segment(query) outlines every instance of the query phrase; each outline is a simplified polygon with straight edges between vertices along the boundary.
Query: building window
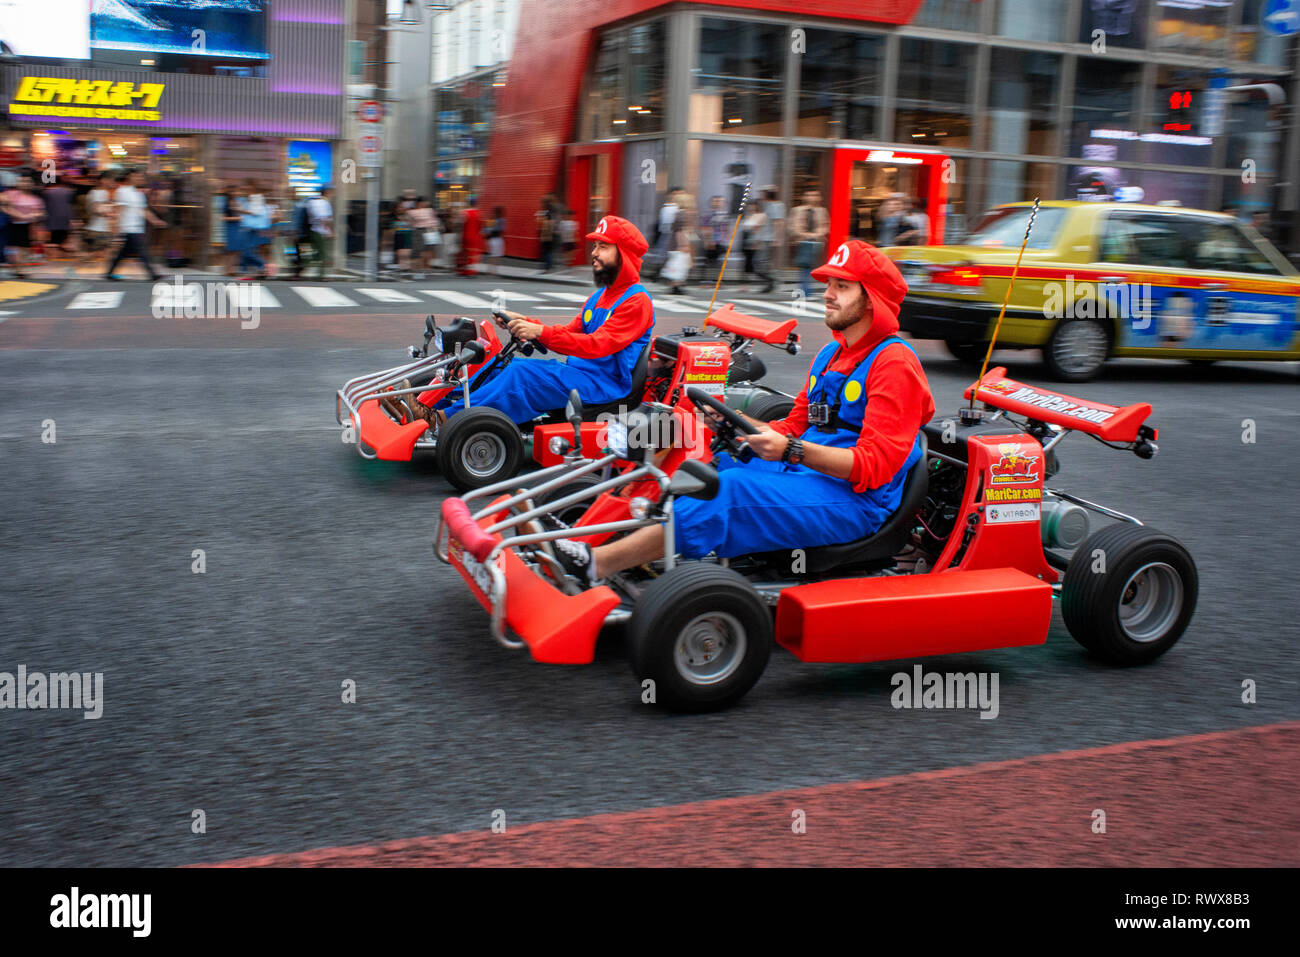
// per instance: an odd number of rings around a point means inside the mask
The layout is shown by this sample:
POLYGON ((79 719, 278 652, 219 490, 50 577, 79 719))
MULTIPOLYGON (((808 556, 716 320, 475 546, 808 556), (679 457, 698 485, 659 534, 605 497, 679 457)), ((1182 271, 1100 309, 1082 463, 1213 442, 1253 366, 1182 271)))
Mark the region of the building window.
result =
POLYGON ((1070 0, 998 0, 994 30, 995 35, 1016 39, 1054 42, 1065 41, 1068 27, 1070 0))
POLYGON ((1081 56, 1077 61, 1075 94, 1071 123, 1069 155, 1106 162, 1138 159, 1137 100, 1141 85, 1141 64, 1081 56))
POLYGON ((789 40, 789 29, 779 25, 705 18, 700 20, 700 42, 689 111, 689 129, 699 132, 743 132, 749 134, 780 136, 785 66, 789 40))
POLYGON ((806 32, 806 50, 798 59, 800 66, 800 90, 796 136, 849 139, 869 139, 879 135, 879 117, 885 41, 883 37, 809 28, 806 32))
POLYGON ((903 38, 900 44, 900 62, 897 83, 895 141, 917 145, 927 144, 951 148, 970 148, 972 127, 971 80, 975 71, 975 47, 970 44, 903 38))
POLYGON ((1158 70, 1153 99, 1153 112, 1149 131, 1152 135, 1146 137, 1146 161, 1151 163, 1177 165, 1206 166, 1210 164, 1212 136, 1206 134, 1217 131, 1205 127, 1209 72, 1201 70, 1162 66, 1158 70))
POLYGON ((1090 44, 1095 52, 1103 54, 1108 47, 1140 48, 1146 45, 1146 25, 1148 13, 1148 0, 1083 0, 1078 41, 1090 44))
POLYGON ((992 52, 989 85, 989 150, 997 153, 1048 155, 1055 153, 1055 118, 1061 59, 1059 55, 995 47, 992 52))
POLYGON ((1054 198, 1059 195, 1056 183, 1058 166, 1046 163, 1032 163, 1002 160, 989 160, 984 165, 984 177, 983 206, 987 208, 1006 203, 1029 201, 1035 198, 1054 198))
POLYGON ((578 136, 579 141, 599 140, 630 134, 662 131, 665 87, 665 20, 658 20, 625 29, 608 31, 601 36, 587 83, 587 93, 579 119, 578 136))
POLYGON ((1235 28, 1232 41, 1234 59, 1278 66, 1285 65, 1292 37, 1276 35, 1264 26, 1264 17, 1270 13, 1270 4, 1265 0, 1242 0, 1240 20, 1235 28))
POLYGON ((435 132, 435 149, 438 156, 443 156, 486 151, 493 121, 496 89, 495 83, 500 82, 500 73, 466 80, 439 90, 436 99, 435 132))
POLYGON ((1226 57, 1229 52, 1230 25, 1232 10, 1232 0, 1178 0, 1177 3, 1158 3, 1152 49, 1159 52, 1192 55, 1226 57))
POLYGON ((984 5, 980 3, 973 3, 968 0, 924 0, 911 25, 944 29, 976 32, 980 31, 980 17, 984 5))

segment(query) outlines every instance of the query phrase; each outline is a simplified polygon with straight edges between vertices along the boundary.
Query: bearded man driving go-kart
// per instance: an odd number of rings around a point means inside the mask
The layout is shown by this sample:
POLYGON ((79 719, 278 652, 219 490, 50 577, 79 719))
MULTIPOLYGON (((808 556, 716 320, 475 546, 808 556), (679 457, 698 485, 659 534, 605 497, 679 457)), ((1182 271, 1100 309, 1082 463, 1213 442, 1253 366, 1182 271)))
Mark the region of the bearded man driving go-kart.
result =
MULTIPOLYGON (((549 350, 568 356, 568 361, 548 360, 514 361, 482 385, 474 384, 473 403, 501 410, 518 425, 565 406, 570 390, 577 389, 585 401, 597 405, 621 399, 629 394, 637 361, 652 337, 654 310, 649 292, 638 282, 641 263, 649 245, 635 225, 617 216, 609 215, 586 238, 593 243, 591 261, 596 284, 601 287, 587 300, 578 316, 566 325, 546 325, 519 314, 507 311, 509 333, 520 340, 536 340, 549 350)), ((463 400, 449 398, 432 411, 420 406, 413 411, 437 425, 463 408, 463 400)))
MULTIPOLYGON (((742 438, 756 457, 743 464, 718 455, 719 489, 714 499, 678 498, 674 503, 677 550, 687 558, 700 558, 712 552, 723 558, 758 552, 841 543, 869 536, 899 507, 907 473, 921 455, 920 430, 936 410, 922 366, 910 346, 897 336, 899 308, 908 287, 893 262, 877 249, 859 240, 842 244, 828 263, 811 274, 825 283, 826 322, 834 338, 814 359, 804 388, 786 419, 770 423, 749 421, 761 431, 742 438)), ((558 555, 571 573, 591 581, 661 558, 664 550, 663 526, 656 524, 596 548, 564 538, 555 542, 558 555)))

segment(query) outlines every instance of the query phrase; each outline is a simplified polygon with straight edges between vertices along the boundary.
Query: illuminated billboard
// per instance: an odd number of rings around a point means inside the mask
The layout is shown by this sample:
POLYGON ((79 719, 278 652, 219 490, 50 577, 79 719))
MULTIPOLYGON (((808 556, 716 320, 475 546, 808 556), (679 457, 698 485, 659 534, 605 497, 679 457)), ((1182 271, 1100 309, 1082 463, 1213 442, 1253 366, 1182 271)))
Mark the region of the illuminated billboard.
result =
POLYGON ((92 48, 233 58, 268 59, 266 17, 262 0, 90 0, 90 44, 92 48))
POLYGON ((87 0, 0 0, 0 41, 16 56, 73 59, 86 59, 90 57, 90 32, 87 0))

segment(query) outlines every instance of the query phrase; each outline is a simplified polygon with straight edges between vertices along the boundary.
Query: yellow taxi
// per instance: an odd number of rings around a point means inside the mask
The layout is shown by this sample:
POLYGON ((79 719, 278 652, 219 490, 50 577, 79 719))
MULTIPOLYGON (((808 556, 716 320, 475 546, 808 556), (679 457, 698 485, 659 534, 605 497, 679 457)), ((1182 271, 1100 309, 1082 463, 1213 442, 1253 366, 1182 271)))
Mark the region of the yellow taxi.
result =
MULTIPOLYGON (((1228 215, 1173 206, 1110 202, 1047 201, 1040 205, 998 337, 997 347, 1040 349, 1049 371, 1060 380, 1083 381, 1095 376, 1109 357, 1152 357, 1207 361, 1226 359, 1300 360, 1300 273, 1259 233, 1228 215)), ((910 286, 899 321, 912 338, 942 339, 955 357, 973 362, 982 359, 1015 264, 1032 204, 1016 202, 987 211, 963 245, 887 248, 910 286)))

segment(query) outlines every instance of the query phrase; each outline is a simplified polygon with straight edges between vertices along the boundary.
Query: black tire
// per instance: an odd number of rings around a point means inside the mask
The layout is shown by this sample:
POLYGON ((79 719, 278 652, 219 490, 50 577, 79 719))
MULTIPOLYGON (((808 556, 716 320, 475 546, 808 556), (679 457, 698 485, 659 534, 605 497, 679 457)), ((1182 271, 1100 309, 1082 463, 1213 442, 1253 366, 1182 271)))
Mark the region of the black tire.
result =
POLYGON ((1194 612, 1198 594, 1198 574, 1194 561, 1184 546, 1174 538, 1153 528, 1125 523, 1103 528, 1089 536, 1070 559, 1061 588, 1061 611, 1068 629, 1079 643, 1104 661, 1123 666, 1146 664, 1166 652, 1182 635, 1194 612), (1100 562, 1104 570, 1094 571, 1100 562))
POLYGON ((760 393, 753 396, 742 411, 750 417, 759 421, 769 422, 784 419, 789 415, 793 408, 794 400, 784 395, 765 393, 760 393))
MULTIPOLYGON (((544 505, 593 486, 602 481, 599 473, 588 473, 569 481, 555 489, 535 497, 533 501, 535 506, 544 505)), ((588 510, 595 499, 591 498, 574 504, 560 511, 554 516, 570 528, 588 510)))
POLYGON ((462 411, 449 419, 439 431, 436 449, 439 468, 443 475, 458 491, 463 492, 486 486, 514 476, 520 468, 524 453, 523 442, 518 427, 503 413, 490 407, 478 406, 462 411))
POLYGON ((1059 320, 1042 349, 1043 361, 1050 375, 1059 381, 1074 382, 1088 381, 1096 377, 1109 356, 1111 344, 1109 331, 1106 325, 1099 321, 1091 319, 1059 320))
POLYGON ((651 583, 641 594, 628 625, 629 658, 638 681, 654 680, 655 703, 674 711, 699 712, 726 709, 744 696, 757 681, 766 666, 773 643, 773 615, 746 579, 735 571, 711 563, 684 563, 651 583), (700 642, 720 640, 719 655, 701 661, 699 656, 706 653, 700 642))
POLYGON ((988 351, 988 344, 984 342, 977 342, 945 340, 944 344, 950 355, 964 365, 978 368, 983 361, 988 351))

